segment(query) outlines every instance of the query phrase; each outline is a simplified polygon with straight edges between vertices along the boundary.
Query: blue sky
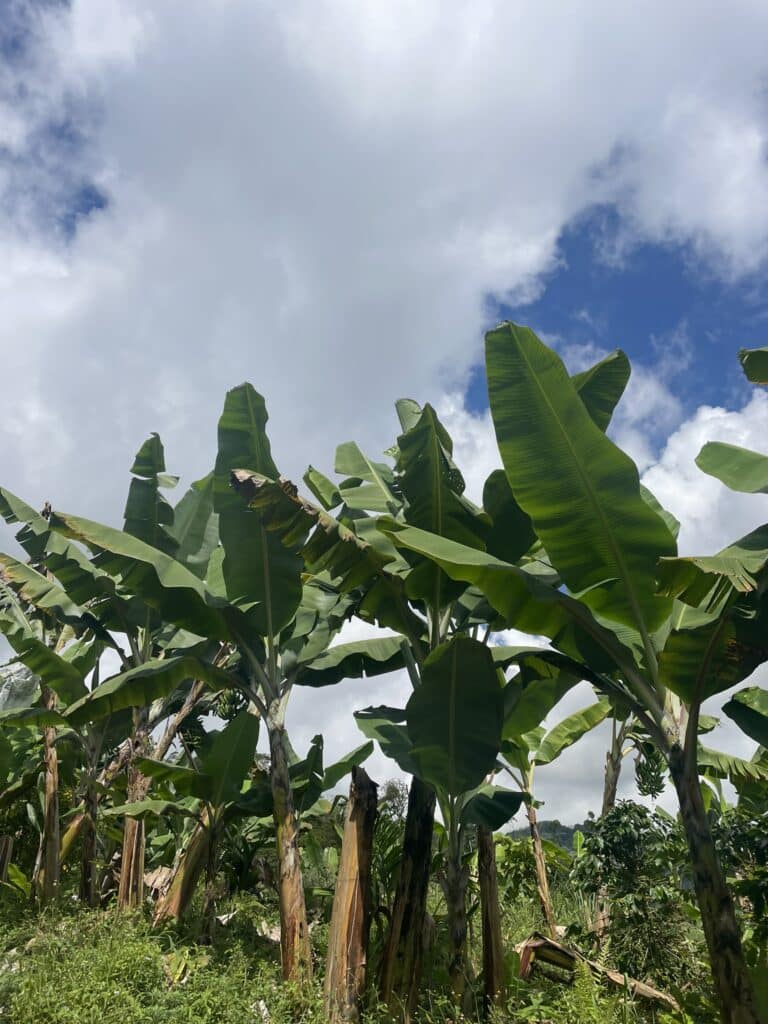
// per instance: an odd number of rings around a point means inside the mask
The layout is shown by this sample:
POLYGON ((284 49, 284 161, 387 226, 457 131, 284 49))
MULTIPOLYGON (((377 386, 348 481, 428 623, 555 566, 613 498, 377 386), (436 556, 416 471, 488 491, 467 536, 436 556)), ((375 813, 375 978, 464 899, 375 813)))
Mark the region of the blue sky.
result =
MULTIPOLYGON (((590 210, 565 229, 559 239, 556 268, 542 276, 539 295, 535 301, 510 306, 489 296, 489 324, 506 318, 528 325, 546 336, 574 346, 594 344, 608 350, 623 348, 631 362, 653 367, 666 353, 678 371, 670 383, 689 414, 701 404, 722 405, 732 408, 743 403, 747 388, 737 360, 738 349, 768 344, 768 294, 759 275, 735 282, 718 275, 688 246, 637 241, 624 248, 621 243, 622 225, 619 213, 610 207, 590 210)), ((477 412, 488 407, 483 365, 475 366, 467 391, 467 406, 477 412)))

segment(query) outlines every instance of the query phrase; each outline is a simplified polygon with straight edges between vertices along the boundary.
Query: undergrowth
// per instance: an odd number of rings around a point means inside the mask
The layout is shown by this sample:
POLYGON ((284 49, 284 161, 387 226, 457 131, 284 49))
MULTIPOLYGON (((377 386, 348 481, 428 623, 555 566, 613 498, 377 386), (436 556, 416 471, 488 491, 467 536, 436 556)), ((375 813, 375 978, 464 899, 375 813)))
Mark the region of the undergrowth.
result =
MULTIPOLYGON (((281 983, 274 911, 255 897, 241 894, 220 910, 228 913, 208 944, 202 944, 195 914, 187 924, 154 932, 142 914, 62 908, 40 914, 21 908, 3 907, 0 928, 0 1024, 296 1024, 319 1024, 326 1021, 322 997, 322 965, 325 930, 321 924, 312 930, 318 970, 315 982, 299 991, 281 983)), ((640 1024, 651 1019, 623 993, 606 993, 585 969, 568 988, 539 976, 532 984, 516 979, 516 957, 511 951, 508 966, 509 997, 505 1006, 492 1012, 491 1022, 535 1022, 551 1024, 640 1024)), ((440 985, 427 983, 417 1024, 473 1024, 483 1018, 478 997, 467 1016, 460 1015, 440 985)), ((505 935, 514 943, 536 926, 536 908, 522 901, 505 921, 505 935)), ((369 1024, 390 1024, 387 1013, 370 1005, 364 1017, 369 1024)))

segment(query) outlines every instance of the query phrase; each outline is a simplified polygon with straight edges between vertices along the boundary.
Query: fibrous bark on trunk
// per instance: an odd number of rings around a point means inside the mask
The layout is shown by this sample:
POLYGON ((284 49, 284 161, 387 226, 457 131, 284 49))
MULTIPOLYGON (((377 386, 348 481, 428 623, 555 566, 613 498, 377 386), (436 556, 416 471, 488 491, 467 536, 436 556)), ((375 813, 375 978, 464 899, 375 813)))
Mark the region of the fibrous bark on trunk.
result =
MULTIPOLYGON (((54 727, 45 727, 43 731, 44 791, 44 805, 43 826, 33 882, 33 889, 38 899, 44 904, 58 898, 60 873, 60 837, 58 759, 55 743, 56 732, 54 727)), ((42 702, 46 709, 51 710, 55 709, 56 697, 54 692, 43 685, 42 692, 42 702)))
POLYGON ((424 929, 431 857, 436 795, 432 787, 414 777, 410 787, 402 855, 391 920, 383 957, 380 982, 380 1000, 405 1024, 411 1021, 418 999, 424 954, 424 929))
POLYGON ((80 900, 88 906, 93 907, 97 906, 97 871, 96 867, 97 851, 97 838, 96 823, 98 799, 93 781, 89 779, 87 783, 84 799, 84 807, 81 831, 82 839, 82 851, 81 874, 79 894, 80 900))
POLYGON ((626 736, 627 722, 623 722, 617 731, 614 718, 611 745, 607 752, 604 776, 604 783, 601 816, 605 816, 615 805, 623 758, 623 746, 626 736))
MULTIPOLYGON (((144 820, 126 817, 124 827, 118 896, 118 906, 122 909, 139 908, 143 904, 144 888, 145 840, 144 820)), ((128 802, 139 802, 145 798, 149 789, 149 780, 132 766, 129 770, 128 802)))
POLYGON ((157 903, 152 924, 156 926, 170 919, 180 919, 190 903, 199 880, 208 863, 211 841, 211 830, 208 811, 204 810, 201 822, 197 823, 175 867, 171 883, 166 893, 157 903))
POLYGON ((549 888, 545 858, 538 826, 536 809, 529 803, 526 808, 531 838, 535 869, 537 891, 548 934, 552 937, 556 937, 556 921, 549 888))
MULTIPOLYGON (((604 775, 604 785, 601 812, 601 817, 606 815, 615 807, 619 781, 623 762, 623 747, 629 722, 625 720, 617 730, 616 725, 616 720, 612 719, 612 738, 611 745, 606 755, 606 761, 604 775)), ((601 888, 597 895, 594 929, 596 937, 599 943, 607 932, 610 921, 609 915, 608 896, 604 888, 601 888)))
POLYGON ((3 834, 0 838, 0 882, 7 881, 8 870, 12 857, 14 841, 13 836, 3 834))
POLYGON ((482 928, 482 949, 484 1002, 487 1009, 504 1000, 504 978, 503 949, 495 847, 493 832, 484 826, 477 826, 478 859, 478 874, 482 928))
POLYGON ((703 802, 696 763, 687 764, 682 748, 677 743, 669 753, 670 772, 678 795, 681 816, 693 869, 694 885, 709 953, 710 963, 720 1004, 722 1024, 765 1024, 758 1010, 753 987, 745 960, 733 902, 717 855, 703 802))
POLYGON ((270 771, 278 861, 282 970, 284 979, 300 982, 310 977, 312 972, 310 943, 298 842, 298 828, 290 782, 285 732, 283 726, 269 723, 269 734, 271 761, 270 771))
POLYGON ((447 912, 449 939, 449 957, 448 970, 451 987, 458 1006, 462 1007, 464 997, 467 990, 468 973, 467 950, 467 908, 466 903, 469 868, 461 862, 460 850, 449 851, 443 883, 447 912))
POLYGON ((374 829, 377 810, 377 785, 372 782, 363 768, 355 766, 352 770, 352 780, 345 818, 344 831, 329 934, 325 986, 325 1003, 328 1020, 333 1024, 360 1021, 360 1004, 364 993, 371 914, 371 869, 374 829))

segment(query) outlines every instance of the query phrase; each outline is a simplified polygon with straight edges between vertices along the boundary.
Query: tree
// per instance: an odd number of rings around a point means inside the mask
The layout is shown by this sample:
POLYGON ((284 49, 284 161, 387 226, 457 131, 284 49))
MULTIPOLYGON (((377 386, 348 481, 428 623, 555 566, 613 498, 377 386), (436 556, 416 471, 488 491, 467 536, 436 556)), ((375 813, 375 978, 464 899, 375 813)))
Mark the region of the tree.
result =
MULTIPOLYGON (((114 651, 124 669, 138 668, 150 658, 188 647, 189 637, 167 623, 154 607, 123 587, 104 568, 105 552, 94 542, 90 558, 75 542, 83 539, 47 507, 40 515, 8 490, 0 489, 0 512, 8 523, 22 523, 16 538, 31 559, 28 565, 7 554, 0 557, 3 579, 34 611, 48 636, 60 638, 60 650, 45 653, 18 615, 0 620, 1 627, 21 660, 39 675, 47 689, 42 698, 49 712, 66 710, 67 721, 53 719, 44 726, 51 751, 56 727, 70 726, 67 734, 80 745, 85 764, 81 777, 82 810, 76 814, 60 845, 64 856, 78 835, 83 841, 81 897, 92 904, 95 900, 96 817, 102 784, 120 771, 127 771, 133 800, 147 794, 148 782, 133 769, 134 756, 146 753, 152 732, 174 708, 173 699, 134 705, 131 722, 83 717, 81 704, 89 694, 88 677, 92 675, 91 685, 99 685, 101 655, 114 651), (126 738, 113 764, 97 774, 98 761, 117 729, 120 740, 126 738)), ((161 493, 161 488, 175 485, 176 479, 165 474, 164 450, 158 435, 152 434, 141 446, 134 460, 122 534, 115 530, 122 544, 132 544, 131 538, 158 545, 164 552, 185 549, 192 558, 205 548, 205 537, 191 547, 185 532, 190 519, 188 497, 178 505, 186 509, 175 536, 174 511, 161 493)), ((128 819, 124 833, 119 895, 121 906, 141 903, 144 869, 143 822, 128 819)), ((182 719, 200 695, 200 688, 176 678, 184 693, 174 695, 182 707, 159 740, 153 753, 164 756, 182 719)), ((59 860, 58 834, 48 842, 49 877, 54 877, 54 847, 59 860)), ((47 836, 58 830, 58 815, 46 814, 47 836)), ((53 801, 53 756, 49 755, 49 790, 53 801)), ((75 523, 100 531, 98 525, 70 518, 75 523)), ((103 704, 108 717, 112 708, 103 704)))
MULTIPOLYGON (((309 938, 298 845, 298 824, 291 787, 292 750, 285 729, 285 710, 296 682, 309 675, 350 613, 355 600, 333 585, 369 563, 377 567, 383 560, 368 543, 360 542, 339 522, 306 507, 291 484, 280 481, 265 430, 267 416, 263 398, 247 383, 228 392, 219 425, 219 449, 214 474, 193 486, 183 518, 184 531, 177 549, 184 562, 135 536, 71 516, 52 514, 51 525, 98 553, 99 567, 124 590, 149 606, 185 638, 186 647, 171 656, 151 659, 102 683, 69 713, 85 719, 126 707, 146 708, 192 679, 217 690, 238 690, 253 707, 267 728, 270 747, 270 776, 278 857, 283 974, 295 981, 311 973, 309 938)), ((395 654, 391 640, 370 657, 363 651, 354 652, 350 672, 376 671, 395 654)), ((338 650, 324 665, 323 680, 342 678, 348 661, 338 650)))
POLYGON ((537 892, 547 930, 552 938, 557 938, 557 924, 550 894, 545 857, 539 830, 534 793, 534 777, 537 766, 552 763, 567 749, 602 722, 611 712, 610 701, 603 699, 568 716, 547 732, 542 723, 563 696, 579 680, 571 673, 555 669, 533 654, 522 658, 521 672, 509 684, 506 691, 506 707, 502 763, 525 796, 536 876, 537 892))
POLYGON ((508 482, 519 505, 525 512, 565 587, 555 587, 525 570, 465 546, 390 522, 382 526, 398 546, 430 556, 453 578, 475 584, 511 626, 548 637, 561 656, 580 663, 579 672, 605 694, 626 701, 666 758, 678 796, 713 973, 724 1022, 749 1024, 760 1019, 741 943, 733 902, 716 855, 701 796, 698 774, 698 720, 701 701, 746 677, 767 656, 763 640, 766 610, 760 583, 768 555, 760 530, 711 558, 675 558, 675 540, 654 498, 641 488, 636 467, 594 424, 558 356, 526 329, 508 323, 487 334, 486 353, 491 411, 508 482))

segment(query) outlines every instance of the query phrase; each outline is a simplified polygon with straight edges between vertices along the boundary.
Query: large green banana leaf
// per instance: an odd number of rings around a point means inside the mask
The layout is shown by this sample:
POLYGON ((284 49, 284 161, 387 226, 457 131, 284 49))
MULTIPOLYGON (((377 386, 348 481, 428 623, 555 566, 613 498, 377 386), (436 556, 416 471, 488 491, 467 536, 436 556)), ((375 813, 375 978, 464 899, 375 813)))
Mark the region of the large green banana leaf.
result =
POLYGON ((736 693, 723 707, 723 712, 736 722, 744 733, 763 747, 768 747, 768 691, 760 687, 750 687, 736 693))
POLYGON ((174 510, 161 491, 162 487, 174 487, 179 479, 166 474, 164 449, 159 434, 153 433, 142 445, 137 453, 131 469, 133 475, 130 485, 124 515, 124 531, 169 554, 173 554, 177 545, 167 529, 173 524, 174 510))
POLYGON ((611 712, 611 705, 608 700, 602 699, 593 704, 570 715, 557 724, 554 728, 544 735, 534 755, 536 765, 548 765, 586 734, 602 722, 611 712))
POLYGON ((659 590, 668 596, 675 597, 694 607, 704 606, 713 607, 734 593, 749 593, 757 588, 757 577, 763 573, 768 563, 768 525, 764 525, 712 556, 691 556, 660 559, 658 570, 659 590))
POLYGON ((681 604, 659 659, 659 669, 661 682, 688 703, 692 704, 724 691, 749 676, 757 667, 768 659, 768 608, 753 594, 747 594, 737 601, 730 600, 719 612, 707 612, 681 604))
POLYGON ((739 351, 739 361, 748 380, 756 384, 768 385, 768 348, 764 347, 749 350, 743 349, 739 351))
POLYGON ((572 376, 571 380, 592 420, 601 431, 605 432, 609 426, 615 408, 623 394, 630 377, 631 369, 628 358, 622 350, 616 350, 590 368, 572 376))
POLYGON ((20 661, 66 704, 78 700, 86 691, 82 674, 76 667, 41 640, 13 598, 4 600, 0 595, 0 632, 4 635, 20 661))
POLYGON ((495 470, 489 476, 485 483, 483 491, 483 508, 491 521, 491 526, 485 538, 485 544, 488 552, 504 561, 514 564, 530 549, 537 539, 529 516, 521 509, 514 496, 504 470, 495 470))
POLYGON ((82 607, 75 603, 63 588, 53 579, 40 573, 30 565, 19 561, 12 556, 0 553, 0 577, 13 588, 22 600, 29 603, 39 610, 53 615, 61 621, 74 626, 83 626, 87 613, 82 607))
MULTIPOLYGON (((505 470, 492 471, 485 484, 483 494, 483 509, 492 519, 492 527, 486 538, 486 549, 495 556, 511 563, 517 562, 535 543, 536 537, 530 518, 520 507, 514 497, 505 470)), ((594 423, 603 431, 607 430, 615 407, 622 395, 630 376, 630 364, 624 352, 616 351, 585 371, 573 376, 571 380, 594 423)))
POLYGON ((539 726, 559 702, 582 678, 581 674, 533 654, 522 661, 520 673, 509 682, 504 691, 504 723, 503 734, 505 739, 522 736, 539 726))
MULTIPOLYGON (((10 586, 20 598, 42 612, 50 613, 60 622, 69 624, 77 632, 90 631, 101 643, 114 649, 118 649, 117 643, 103 626, 90 608, 84 608, 77 604, 63 588, 49 575, 44 575, 28 564, 19 561, 11 556, 0 553, 0 579, 10 586)), ((89 667, 79 667, 82 677, 94 666, 97 654, 94 649, 89 667)), ((72 661, 72 657, 66 655, 66 660, 72 661)))
POLYGON ((354 712, 354 716, 357 726, 366 737, 377 742, 385 755, 396 762, 403 772, 412 775, 417 774, 417 768, 412 756, 413 745, 405 725, 406 713, 404 709, 379 706, 370 707, 354 712))
POLYGON ((314 467, 310 465, 304 475, 303 480, 314 496, 321 504, 324 511, 328 512, 340 505, 342 501, 342 496, 336 484, 314 467))
POLYGON ((157 817, 164 820, 175 814, 181 816, 199 819, 199 811, 196 800, 189 799, 185 801, 147 798, 143 800, 103 809, 101 813, 107 817, 114 817, 123 816, 135 819, 142 820, 148 817, 157 817))
POLYGON ((345 593, 359 587, 364 587, 365 595, 358 607, 358 614, 365 619, 408 636, 421 636, 423 623, 408 607, 402 570, 405 563, 384 535, 377 534, 382 543, 375 543, 377 530, 367 531, 361 536, 356 528, 364 523, 375 524, 375 519, 355 519, 355 530, 299 496, 293 484, 268 480, 255 473, 235 471, 232 476, 232 484, 249 504, 262 515, 268 531, 273 530, 290 541, 311 531, 302 553, 306 572, 320 579, 332 581, 334 588, 345 593))
POLYGON ((645 639, 646 654, 651 656, 649 634, 661 626, 671 611, 671 600, 656 596, 655 571, 659 557, 675 554, 675 540, 664 522, 641 496, 637 468, 603 433, 589 415, 560 358, 527 329, 507 323, 486 335, 486 357, 490 404, 502 461, 516 499, 528 515, 553 564, 571 591, 576 592, 603 617, 632 627, 645 639))
POLYGON ((267 528, 259 512, 247 506, 240 495, 230 486, 233 470, 247 470, 277 481, 279 475, 271 454, 270 444, 266 432, 267 412, 263 397, 249 384, 243 384, 227 393, 218 428, 218 447, 214 483, 214 508, 219 516, 219 533, 224 552, 222 570, 228 601, 242 611, 253 613, 250 617, 258 633, 264 637, 276 637, 292 618, 300 602, 302 593, 301 573, 304 567, 300 553, 305 537, 286 538, 267 528))
POLYGON ((204 800, 208 786, 212 780, 194 768, 183 765, 146 757, 137 757, 134 762, 135 767, 145 776, 153 779, 162 784, 170 784, 179 795, 191 795, 204 800))
POLYGON ((174 510, 174 520, 168 531, 177 543, 175 558, 201 579, 205 579, 210 558, 218 543, 218 517, 213 508, 213 485, 214 475, 211 473, 200 480, 193 482, 174 510))
POLYGON ((368 741, 353 750, 326 768, 323 774, 322 787, 323 792, 333 789, 353 768, 362 764, 373 753, 373 741, 368 741))
POLYGON ((147 707, 155 700, 166 696, 190 678, 203 680, 215 689, 229 689, 237 687, 237 681, 226 672, 192 655, 181 655, 173 657, 152 659, 138 666, 112 676, 66 710, 66 717, 74 726, 129 707, 147 707))
POLYGON ((214 807, 218 807, 227 801, 237 799, 243 784, 253 763, 259 732, 259 718, 244 708, 219 732, 215 735, 213 741, 201 760, 201 771, 213 782, 207 798, 214 807))
POLYGON ((748 493, 768 493, 768 456, 742 447, 720 442, 708 442, 702 448, 696 459, 697 466, 704 472, 718 479, 733 491, 748 493))
POLYGON ((0 725, 3 729, 10 728, 25 728, 31 726, 39 728, 50 726, 61 728, 69 728, 69 722, 59 713, 54 710, 39 706, 23 708, 4 712, 0 712, 0 725))
POLYGON ((677 540, 680 528, 680 522, 666 509, 662 506, 656 497, 645 485, 641 484, 640 488, 640 492, 643 499, 662 519, 666 524, 673 537, 677 540))
POLYGON ((80 517, 54 512, 51 516, 51 526, 66 536, 79 541, 96 553, 95 566, 119 580, 126 589, 140 596, 146 604, 158 610, 164 619, 201 636, 217 639, 229 639, 230 633, 226 619, 220 607, 220 601, 207 591, 201 580, 180 563, 165 553, 124 532, 80 517))
POLYGON ((461 811, 460 820, 463 825, 475 824, 496 831, 504 825, 515 815, 526 798, 526 794, 496 786, 485 784, 479 787, 476 791, 467 801, 461 811))
POLYGON ((381 637, 335 645, 309 663, 302 666, 296 677, 297 684, 317 687, 335 684, 343 679, 375 676, 403 668, 405 663, 402 649, 403 641, 402 637, 381 637))
POLYGON ((48 520, 7 489, 0 488, 0 513, 8 524, 21 523, 16 539, 35 564, 45 561, 46 566, 55 576, 74 603, 82 605, 95 598, 113 597, 115 593, 115 581, 106 573, 96 567, 86 554, 66 537, 53 531, 48 520))
MULTIPOLYGON (((471 547, 483 548, 490 523, 463 496, 465 481, 452 459, 453 442, 431 406, 427 404, 411 427, 399 436, 397 461, 398 481, 405 500, 403 515, 408 525, 471 547)), ((412 557, 413 567, 407 578, 406 591, 411 598, 425 600, 435 614, 458 596, 462 589, 446 577, 432 560, 412 557)))
POLYGON ((401 503, 394 490, 394 471, 386 464, 373 461, 364 454, 355 442, 346 442, 336 447, 335 472, 346 478, 338 488, 341 497, 348 508, 355 510, 395 514, 401 503))
POLYGON ((449 576, 476 585, 508 624, 530 634, 547 636, 559 650, 598 671, 612 671, 618 666, 628 680, 636 677, 637 671, 632 652, 619 641, 614 633, 599 623, 586 605, 517 566, 510 565, 484 552, 383 518, 379 525, 397 545, 411 549, 435 560, 449 576))
POLYGON ((459 635, 436 648, 424 662, 419 686, 413 692, 406 707, 407 728, 413 747, 411 755, 422 778, 450 796, 457 796, 479 785, 494 767, 501 744, 503 713, 503 698, 498 672, 487 647, 471 638, 459 635))
POLYGON ((704 747, 700 744, 697 751, 697 762, 701 774, 717 778, 727 778, 735 785, 740 783, 761 782, 764 786, 768 781, 768 767, 755 760, 748 760, 704 747))

